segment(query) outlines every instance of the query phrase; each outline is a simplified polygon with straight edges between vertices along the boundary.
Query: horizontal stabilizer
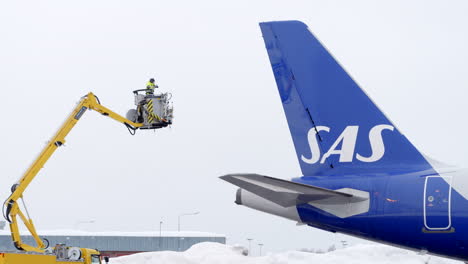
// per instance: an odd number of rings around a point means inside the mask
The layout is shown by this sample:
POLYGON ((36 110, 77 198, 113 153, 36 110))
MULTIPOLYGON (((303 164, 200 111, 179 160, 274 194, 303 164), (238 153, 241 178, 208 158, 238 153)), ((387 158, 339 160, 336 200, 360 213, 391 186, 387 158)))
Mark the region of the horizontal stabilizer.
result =
POLYGON ((220 178, 237 186, 247 191, 255 194, 283 207, 288 207, 320 200, 332 200, 341 201, 344 199, 329 199, 332 198, 351 198, 360 199, 360 197, 355 197, 351 194, 298 183, 256 174, 228 174, 230 175, 221 176, 220 178))

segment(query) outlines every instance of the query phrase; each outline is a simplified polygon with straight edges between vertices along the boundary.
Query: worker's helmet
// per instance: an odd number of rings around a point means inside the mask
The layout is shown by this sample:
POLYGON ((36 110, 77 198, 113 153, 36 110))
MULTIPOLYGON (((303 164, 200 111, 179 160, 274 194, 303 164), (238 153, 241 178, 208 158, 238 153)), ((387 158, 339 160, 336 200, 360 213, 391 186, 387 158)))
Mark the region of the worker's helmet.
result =
POLYGON ((155 81, 155 79, 154 78, 150 78, 149 82, 150 81, 152 83, 156 82, 155 81))

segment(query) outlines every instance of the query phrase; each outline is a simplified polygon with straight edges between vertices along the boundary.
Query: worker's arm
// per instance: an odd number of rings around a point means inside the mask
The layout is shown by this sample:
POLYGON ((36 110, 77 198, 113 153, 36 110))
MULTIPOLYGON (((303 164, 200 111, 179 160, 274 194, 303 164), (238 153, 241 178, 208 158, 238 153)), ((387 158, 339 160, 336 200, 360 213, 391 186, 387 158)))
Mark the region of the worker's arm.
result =
POLYGON ((65 138, 80 119, 83 114, 89 109, 94 110, 100 113, 126 125, 130 129, 136 130, 144 124, 139 123, 135 123, 127 119, 105 107, 100 104, 96 96, 90 93, 83 97, 63 124, 22 177, 12 188, 12 193, 5 203, 6 208, 5 217, 10 223, 11 234, 15 247, 21 250, 30 251, 43 252, 47 246, 38 235, 31 219, 25 207, 26 216, 22 211, 18 204, 18 200, 22 198, 24 192, 31 182, 58 147, 62 146, 65 142, 65 138), (18 215, 31 234, 36 242, 37 246, 32 246, 22 242, 18 226, 18 215))

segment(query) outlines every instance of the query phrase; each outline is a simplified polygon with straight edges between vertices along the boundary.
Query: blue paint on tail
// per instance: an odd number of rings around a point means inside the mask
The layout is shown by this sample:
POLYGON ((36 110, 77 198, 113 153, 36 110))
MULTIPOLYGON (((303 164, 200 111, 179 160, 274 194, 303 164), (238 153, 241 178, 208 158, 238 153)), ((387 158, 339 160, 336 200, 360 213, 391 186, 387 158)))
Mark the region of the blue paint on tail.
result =
POLYGON ((295 21, 261 23, 260 25, 280 95, 303 175, 307 176, 320 175, 372 175, 420 171, 427 171, 428 174, 436 172, 421 154, 379 109, 359 86, 346 72, 302 22, 295 21))

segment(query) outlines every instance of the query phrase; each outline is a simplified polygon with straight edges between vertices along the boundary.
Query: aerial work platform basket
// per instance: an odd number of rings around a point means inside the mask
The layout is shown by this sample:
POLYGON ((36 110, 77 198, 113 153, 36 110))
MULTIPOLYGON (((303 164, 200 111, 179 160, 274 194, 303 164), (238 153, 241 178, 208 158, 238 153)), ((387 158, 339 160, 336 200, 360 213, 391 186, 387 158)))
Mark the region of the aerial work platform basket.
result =
POLYGON ((132 121, 145 124, 139 129, 156 129, 160 128, 165 127, 172 124, 173 116, 173 105, 171 99, 173 94, 169 93, 155 93, 157 94, 148 93, 148 89, 141 89, 133 91, 135 97, 135 101, 136 109, 130 109, 127 113, 127 118, 132 121))

